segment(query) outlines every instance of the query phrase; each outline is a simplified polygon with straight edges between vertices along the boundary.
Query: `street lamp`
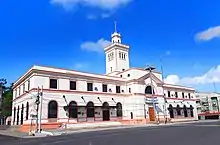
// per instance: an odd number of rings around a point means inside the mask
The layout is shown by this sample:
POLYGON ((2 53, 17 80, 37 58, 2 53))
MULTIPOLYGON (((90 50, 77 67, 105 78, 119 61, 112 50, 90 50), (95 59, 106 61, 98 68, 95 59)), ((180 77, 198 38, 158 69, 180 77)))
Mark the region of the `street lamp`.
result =
POLYGON ((40 132, 41 134, 41 123, 42 113, 42 109, 43 105, 42 107, 43 101, 43 85, 40 93, 40 89, 38 86, 37 94, 35 95, 29 92, 30 91, 24 91, 27 93, 31 95, 32 95, 32 97, 36 98, 35 103, 37 106, 36 110, 37 114, 36 119, 36 132, 40 132), (40 106, 40 114, 39 111, 39 104, 40 106))
POLYGON ((148 70, 150 75, 150 79, 151 91, 151 95, 153 96, 151 96, 153 99, 153 105, 154 113, 155 121, 158 123, 156 120, 156 112, 155 99, 156 99, 154 95, 153 87, 152 74, 152 70, 157 69, 153 66, 149 66, 144 70, 148 70))
POLYGON ((167 121, 167 110, 166 105, 167 101, 165 96, 164 87, 164 74, 163 67, 162 58, 160 58, 161 66, 161 70, 163 85, 162 84, 163 89, 162 87, 163 92, 164 104, 164 122, 166 125, 167 121))

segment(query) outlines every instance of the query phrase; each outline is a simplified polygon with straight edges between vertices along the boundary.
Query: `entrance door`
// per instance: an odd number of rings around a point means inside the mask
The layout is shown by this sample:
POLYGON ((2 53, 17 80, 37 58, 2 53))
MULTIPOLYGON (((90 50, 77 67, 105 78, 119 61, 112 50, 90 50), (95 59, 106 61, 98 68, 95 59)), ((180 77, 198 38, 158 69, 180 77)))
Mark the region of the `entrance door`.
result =
POLYGON ((109 121, 110 119, 110 108, 108 103, 106 102, 104 102, 102 107, 102 111, 103 121, 109 121))
POLYGON ((108 109, 104 110, 103 111, 103 121, 109 121, 110 119, 110 114, 108 109))
POLYGON ((150 121, 155 121, 154 108, 152 107, 147 108, 149 109, 149 117, 150 121))

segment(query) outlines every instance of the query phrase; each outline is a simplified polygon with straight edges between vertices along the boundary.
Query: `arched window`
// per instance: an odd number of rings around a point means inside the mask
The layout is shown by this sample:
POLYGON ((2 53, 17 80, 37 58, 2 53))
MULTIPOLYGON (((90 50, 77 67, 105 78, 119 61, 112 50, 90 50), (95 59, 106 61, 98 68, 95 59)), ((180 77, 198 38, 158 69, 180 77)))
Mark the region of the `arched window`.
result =
POLYGON ((174 113, 172 105, 170 103, 168 110, 169 110, 170 118, 174 118, 174 113))
POLYGON ((179 105, 178 104, 176 109, 177 111, 177 115, 181 115, 181 110, 179 105))
POLYGON ((18 105, 17 112, 17 125, 19 125, 19 107, 18 105))
POLYGON ((14 107, 14 111, 13 115, 14 113, 13 120, 13 125, 15 125, 16 113, 16 107, 14 107))
POLYGON ((190 113, 191 117, 194 117, 194 111, 193 113, 194 108, 191 104, 190 106, 190 113))
POLYGON ((26 120, 28 120, 29 114, 29 103, 27 101, 26 108, 26 120))
POLYGON ((122 117, 123 116, 122 109, 122 105, 119 101, 116 105, 117 111, 117 117, 122 117))
MULTIPOLYGON (((151 86, 147 86, 145 89, 145 94, 152 94, 152 87, 151 86)), ((155 94, 154 90, 153 89, 153 94, 155 94)))
POLYGON ((22 103, 21 112, 21 120, 20 124, 22 125, 23 123, 23 119, 24 109, 24 105, 22 103))
POLYGON ((105 110, 109 110, 109 106, 108 102, 104 102, 102 106, 102 109, 105 110))
POLYGON ((184 105, 183 107, 184 113, 184 117, 188 117, 187 107, 184 105))
POLYGON ((48 105, 48 116, 49 120, 51 118, 57 118, 58 105, 56 101, 50 101, 48 105))
POLYGON ((75 101, 71 101, 69 104, 69 118, 77 118, 78 115, 77 104, 75 101))
POLYGON ((87 117, 94 117, 94 103, 90 101, 89 103, 88 101, 86 108, 87 106, 87 117))

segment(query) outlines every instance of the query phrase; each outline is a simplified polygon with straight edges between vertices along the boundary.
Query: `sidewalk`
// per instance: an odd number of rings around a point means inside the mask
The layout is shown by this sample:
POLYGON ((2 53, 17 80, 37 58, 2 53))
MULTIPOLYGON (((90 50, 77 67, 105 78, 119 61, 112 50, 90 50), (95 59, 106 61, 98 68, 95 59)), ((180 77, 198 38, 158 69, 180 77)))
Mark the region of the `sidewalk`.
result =
POLYGON ((7 130, 0 130, 0 135, 2 135, 14 137, 22 138, 29 135, 27 134, 29 133, 24 133, 15 131, 7 130))

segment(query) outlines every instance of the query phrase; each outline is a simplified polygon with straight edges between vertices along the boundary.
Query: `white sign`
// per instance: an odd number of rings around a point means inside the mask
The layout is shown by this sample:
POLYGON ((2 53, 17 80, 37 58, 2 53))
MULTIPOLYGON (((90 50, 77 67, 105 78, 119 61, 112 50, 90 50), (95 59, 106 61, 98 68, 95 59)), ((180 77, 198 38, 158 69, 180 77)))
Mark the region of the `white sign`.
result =
POLYGON ((158 99, 156 98, 145 98, 145 103, 158 103, 158 99))

